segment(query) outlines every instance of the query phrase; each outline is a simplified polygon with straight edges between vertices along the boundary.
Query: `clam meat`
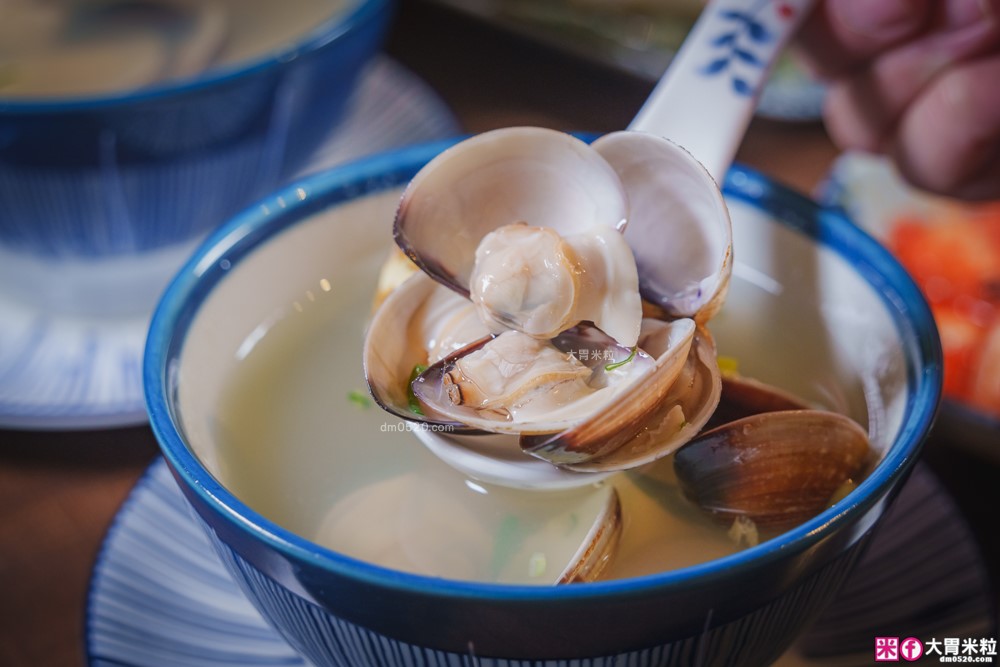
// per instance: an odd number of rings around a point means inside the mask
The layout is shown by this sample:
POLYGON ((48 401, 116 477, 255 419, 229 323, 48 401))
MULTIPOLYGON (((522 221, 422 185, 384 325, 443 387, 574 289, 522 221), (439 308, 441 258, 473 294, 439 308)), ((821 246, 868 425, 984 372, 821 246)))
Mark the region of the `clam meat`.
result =
POLYGON ((563 237, 549 228, 535 227, 520 222, 502 226, 487 234, 477 246, 473 271, 470 277, 470 297, 481 319, 497 332, 512 329, 537 338, 549 339, 583 321, 590 321, 621 344, 630 347, 635 345, 638 338, 642 311, 638 288, 638 274, 631 250, 619 231, 601 226, 563 237))

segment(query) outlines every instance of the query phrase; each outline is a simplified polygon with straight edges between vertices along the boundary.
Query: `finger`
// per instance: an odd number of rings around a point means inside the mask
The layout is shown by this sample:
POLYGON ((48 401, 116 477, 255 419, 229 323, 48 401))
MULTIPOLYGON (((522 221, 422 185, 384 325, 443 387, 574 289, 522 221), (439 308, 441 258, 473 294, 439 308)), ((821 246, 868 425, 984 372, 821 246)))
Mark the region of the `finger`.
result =
POLYGON ((1000 198, 1000 87, 994 84, 1000 80, 1000 53, 960 64, 940 75, 914 102, 901 119, 890 151, 904 176, 913 183, 931 191, 971 198, 1000 198))
POLYGON ((934 9, 935 14, 931 21, 933 25, 944 29, 957 28, 985 19, 997 19, 1000 15, 1000 0, 947 0, 937 4, 934 9))
POLYGON ((973 201, 991 201, 1000 200, 1000 144, 997 145, 992 161, 988 162, 985 167, 971 176, 962 184, 942 193, 947 194, 953 197, 973 201))
POLYGON ((965 27, 945 32, 935 32, 889 51, 858 73, 831 86, 825 104, 827 126, 831 136, 839 145, 871 151, 881 150, 884 139, 890 133, 907 106, 941 73, 961 62, 1000 49, 1000 24, 990 20, 981 20, 965 27))
MULTIPOLYGON (((819 78, 834 78, 852 70, 865 61, 899 43, 920 33, 927 25, 932 16, 933 2, 929 0, 828 0, 818 4, 800 29, 796 42, 801 61, 819 78)), ((958 0, 964 3, 977 0, 958 0)))

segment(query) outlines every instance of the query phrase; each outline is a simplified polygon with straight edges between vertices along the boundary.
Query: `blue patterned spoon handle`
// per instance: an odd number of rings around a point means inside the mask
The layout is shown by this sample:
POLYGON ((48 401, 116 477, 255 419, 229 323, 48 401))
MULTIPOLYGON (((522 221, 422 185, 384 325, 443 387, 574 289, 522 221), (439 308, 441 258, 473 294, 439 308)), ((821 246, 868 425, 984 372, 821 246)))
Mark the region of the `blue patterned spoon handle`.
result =
POLYGON ((679 51, 628 129, 649 132, 668 138, 691 152, 719 182, 730 165, 752 116, 759 94, 778 55, 815 3, 815 0, 710 0, 679 51))

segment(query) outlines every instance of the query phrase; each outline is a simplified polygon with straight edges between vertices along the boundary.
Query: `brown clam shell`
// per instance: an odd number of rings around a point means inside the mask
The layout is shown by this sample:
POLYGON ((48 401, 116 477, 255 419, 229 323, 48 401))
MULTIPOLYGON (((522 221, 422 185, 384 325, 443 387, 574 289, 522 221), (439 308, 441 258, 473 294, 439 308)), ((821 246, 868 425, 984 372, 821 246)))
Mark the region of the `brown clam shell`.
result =
POLYGON ((719 519, 729 522, 745 516, 764 530, 783 530, 808 520, 829 506, 834 495, 845 483, 863 473, 871 455, 867 433, 854 421, 840 414, 817 410, 793 410, 760 414, 734 421, 706 432, 684 445, 675 453, 674 468, 683 491, 688 498, 719 519))
POLYGON ((722 393, 718 407, 706 426, 707 430, 726 423, 754 415, 769 412, 809 409, 809 405, 802 399, 784 390, 746 376, 722 375, 722 393))

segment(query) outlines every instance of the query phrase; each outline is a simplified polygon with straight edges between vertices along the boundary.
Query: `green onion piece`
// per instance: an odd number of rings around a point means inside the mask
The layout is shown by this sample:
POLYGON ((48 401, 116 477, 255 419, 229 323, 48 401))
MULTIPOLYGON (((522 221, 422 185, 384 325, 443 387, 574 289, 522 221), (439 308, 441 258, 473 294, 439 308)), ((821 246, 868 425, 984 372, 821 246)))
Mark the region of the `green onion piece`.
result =
POLYGON ((420 403, 413 391, 412 385, 415 379, 421 374, 429 368, 422 364, 416 364, 413 368, 410 375, 407 386, 408 398, 408 403, 410 411, 417 415, 424 416, 420 403))
POLYGON ((605 365, 605 371, 609 372, 621 367, 630 362, 635 358, 637 350, 637 345, 632 347, 629 356, 625 359, 621 361, 605 365))
POLYGON ((361 409, 367 409, 371 407, 372 403, 370 397, 365 393, 357 390, 348 391, 348 400, 357 407, 361 409))
POLYGON ((535 552, 530 556, 528 564, 528 574, 530 578, 537 578, 545 574, 547 567, 547 560, 545 554, 541 552, 535 552))
POLYGON ((498 578, 505 566, 511 559, 520 547, 523 540, 523 531, 519 518, 515 515, 506 515, 501 521, 498 527, 493 546, 493 551, 490 569, 494 578, 498 578))
POLYGON ((565 535, 571 535, 576 528, 579 522, 579 516, 574 512, 570 513, 570 514, 566 532, 565 535))

